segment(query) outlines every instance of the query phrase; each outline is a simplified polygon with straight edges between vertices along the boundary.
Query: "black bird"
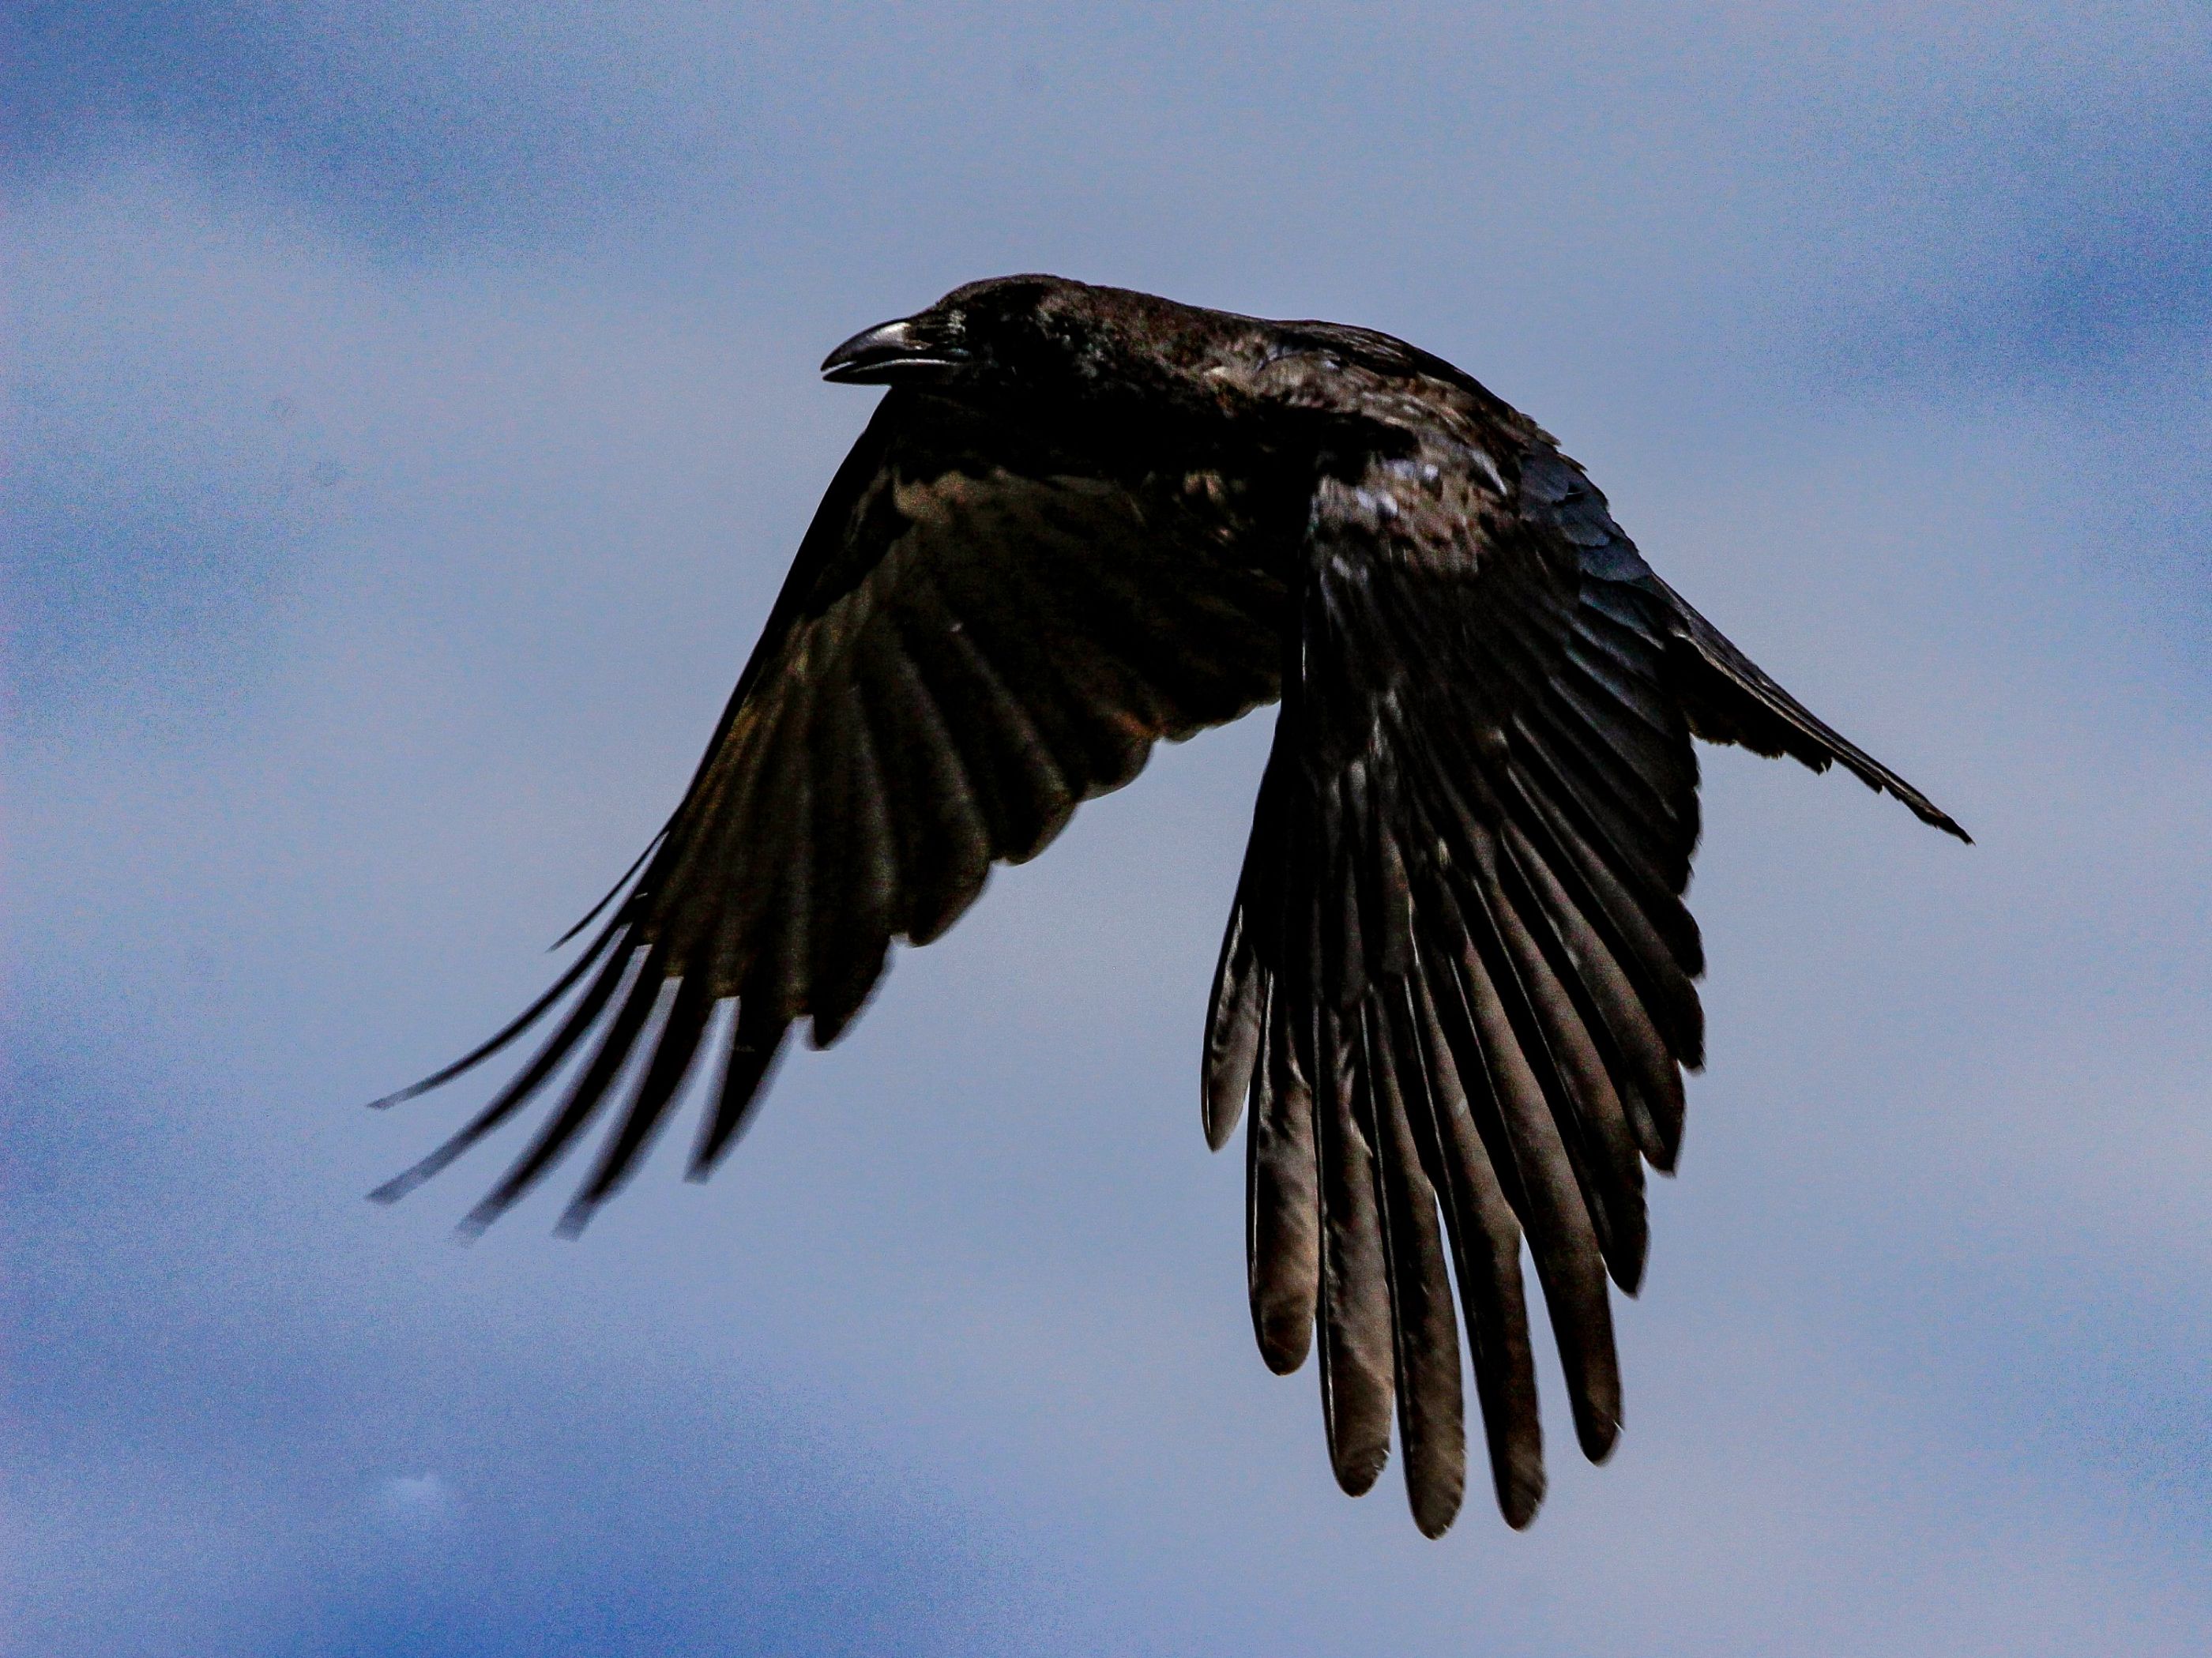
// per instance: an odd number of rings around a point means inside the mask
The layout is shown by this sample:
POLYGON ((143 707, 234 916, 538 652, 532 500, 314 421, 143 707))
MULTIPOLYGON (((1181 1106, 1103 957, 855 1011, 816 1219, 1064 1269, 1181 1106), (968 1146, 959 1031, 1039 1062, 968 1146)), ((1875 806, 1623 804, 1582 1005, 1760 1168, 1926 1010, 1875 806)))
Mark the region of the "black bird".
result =
POLYGON ((1128 783, 1152 747, 1282 701, 1213 989, 1203 1062, 1202 1123, 1215 1148, 1247 1117, 1249 1284, 1259 1347, 1278 1373, 1299 1367, 1317 1330, 1326 1437, 1338 1481, 1363 1493, 1388 1460, 1394 1402, 1413 1517, 1432 1536, 1455 1517, 1466 1476, 1458 1318, 1463 1315, 1498 1502, 1510 1525, 1529 1523, 1545 1486, 1522 1256, 1525 1238, 1560 1353, 1582 1450, 1602 1461, 1619 1431, 1620 1393, 1606 1279, 1634 1294, 1647 1254, 1642 1164, 1673 1169, 1684 1120, 1683 1070, 1701 1065, 1700 937, 1682 901, 1699 824, 1693 737, 1845 769, 1964 841, 1964 831, 1923 795, 1810 714, 1653 574, 1580 468, 1535 424, 1449 363, 1380 332, 1318 322, 1270 322, 1046 276, 975 282, 832 351, 826 379, 890 388, 831 483, 684 799, 631 872, 570 936, 614 906, 601 930, 548 994, 483 1047, 392 1101, 451 1081, 575 998, 539 1054, 450 1142, 377 1194, 396 1199, 550 1090, 573 1055, 581 1061, 530 1145, 466 1224, 488 1225, 604 1115, 610 1131, 562 1226, 574 1232, 634 1169, 691 1072, 718 1068, 690 1169, 703 1177, 743 1129, 794 1023, 820 1048, 837 1040, 883 976, 890 941, 931 942, 975 901, 993 862, 1034 857, 1083 800, 1128 783))

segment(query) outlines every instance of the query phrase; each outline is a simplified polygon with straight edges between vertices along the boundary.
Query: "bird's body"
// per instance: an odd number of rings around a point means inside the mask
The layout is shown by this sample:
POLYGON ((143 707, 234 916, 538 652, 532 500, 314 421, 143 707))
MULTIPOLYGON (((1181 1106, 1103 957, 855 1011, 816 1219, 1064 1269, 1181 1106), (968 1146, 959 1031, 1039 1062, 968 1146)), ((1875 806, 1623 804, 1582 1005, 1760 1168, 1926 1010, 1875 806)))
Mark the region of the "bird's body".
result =
POLYGON ((488 1224, 605 1113, 613 1126, 565 1224, 574 1227, 629 1175, 693 1069, 723 1051, 692 1165, 703 1175, 741 1128, 793 1023, 834 1042, 879 979, 893 938, 926 944, 974 901, 993 861, 1034 856, 1083 799, 1128 782, 1158 738, 1180 738, 1279 697, 1283 706, 1223 949, 1206 1035, 1202 1106, 1214 1145, 1249 1114, 1249 1257, 1255 1330, 1271 1367, 1297 1369, 1316 1331, 1331 1460, 1347 1491, 1370 1485, 1388 1456, 1394 1405, 1415 1519, 1433 1535, 1457 1512, 1465 1474, 1455 1276, 1498 1497, 1510 1522, 1526 1524, 1544 1488, 1522 1254, 1525 1238, 1560 1350, 1580 1444, 1595 1460, 1611 1448, 1620 1407, 1606 1278, 1632 1293, 1646 1253, 1642 1164, 1672 1169, 1682 1126, 1681 1070, 1701 1062, 1698 930, 1681 902, 1698 828, 1693 736, 1846 768, 1954 834, 1948 817, 1797 704, 1653 574, 1589 483, 1540 428, 1448 364, 1384 335, 1327 324, 1266 322, 1043 276, 978 283, 840 347, 825 374, 892 387, 829 489, 693 784, 577 964, 525 1018, 425 1087, 485 1059, 575 993, 547 1047, 448 1146, 385 1190, 404 1192, 580 1066, 527 1151, 471 1218, 488 1224))

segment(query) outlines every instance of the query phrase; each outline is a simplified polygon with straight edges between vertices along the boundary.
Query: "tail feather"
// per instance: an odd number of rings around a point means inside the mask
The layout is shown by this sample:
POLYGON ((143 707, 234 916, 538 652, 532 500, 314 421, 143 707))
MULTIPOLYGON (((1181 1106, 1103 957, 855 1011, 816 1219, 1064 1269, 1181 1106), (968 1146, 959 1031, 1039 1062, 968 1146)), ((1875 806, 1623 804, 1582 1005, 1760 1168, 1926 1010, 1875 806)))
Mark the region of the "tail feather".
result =
POLYGON ((1818 773, 1838 763, 1874 789, 1899 799, 1921 820, 1972 845, 1972 838, 1957 822, 1906 780, 1868 755, 1814 715, 1661 580, 1649 575, 1638 584, 1663 597, 1674 647, 1669 657, 1693 733, 1709 741, 1737 744, 1765 756, 1790 756, 1818 773))

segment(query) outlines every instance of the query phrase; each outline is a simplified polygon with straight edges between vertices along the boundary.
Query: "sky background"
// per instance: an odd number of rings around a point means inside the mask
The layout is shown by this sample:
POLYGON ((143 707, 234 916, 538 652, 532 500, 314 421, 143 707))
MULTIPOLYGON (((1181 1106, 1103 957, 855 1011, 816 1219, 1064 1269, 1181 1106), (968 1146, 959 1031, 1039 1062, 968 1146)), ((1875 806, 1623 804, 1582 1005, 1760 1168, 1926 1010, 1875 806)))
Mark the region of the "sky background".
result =
POLYGON ((2197 1655, 2212 1631, 2212 12, 2176 4, 1152 6, 17 3, 0 40, 6 1041, 0 1080, 1 1532, 12 1650, 54 1655, 846 1654, 2197 1655), (666 1151, 578 1244, 552 1239, 560 1183, 466 1249, 451 1230, 501 1163, 487 1152, 388 1212, 362 1199, 481 1099, 489 1078, 380 1115, 359 1105, 467 1047, 541 987, 556 937, 642 846, 681 790, 816 500, 874 395, 817 381, 829 345, 968 278, 1027 268, 1395 331, 1464 366, 1559 434, 1661 572, 1812 707, 1929 792, 1978 835, 1964 850, 1847 780, 1711 750, 1698 882, 1712 1039, 1678 1180, 1658 1182, 1648 1286, 1621 1314, 1627 1427, 1607 1467, 1579 1461, 1549 1372, 1553 1495, 1530 1533, 1507 1533, 1478 1489, 1447 1539, 1419 1538, 1395 1473, 1356 1503, 1329 1479, 1312 1374, 1267 1375, 1243 1305, 1241 1155, 1206 1154, 1194 1096, 1203 1000, 1268 734, 1265 716, 1170 750, 889 983, 837 1050, 793 1056, 750 1138, 710 1186, 684 1187, 666 1151))

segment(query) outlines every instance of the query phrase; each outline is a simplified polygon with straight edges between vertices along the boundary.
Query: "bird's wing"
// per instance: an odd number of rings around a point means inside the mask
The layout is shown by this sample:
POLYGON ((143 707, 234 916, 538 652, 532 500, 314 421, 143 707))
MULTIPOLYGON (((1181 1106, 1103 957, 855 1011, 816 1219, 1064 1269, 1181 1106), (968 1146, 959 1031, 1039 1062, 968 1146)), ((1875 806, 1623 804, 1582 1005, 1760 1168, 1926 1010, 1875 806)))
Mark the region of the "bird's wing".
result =
POLYGON ((1596 1461, 1614 1442, 1620 1396, 1606 1278, 1633 1293, 1646 1259, 1642 1163, 1672 1168, 1683 1123, 1682 1070, 1701 1061, 1700 939, 1683 900, 1698 825, 1693 733, 1845 766, 1946 828, 1957 828, 1906 784, 1820 724, 1653 577, 1581 472, 1532 428, 1498 428, 1486 447, 1436 440, 1318 489, 1294 606, 1299 644, 1225 941, 1209 1025, 1204 1096, 1209 1138, 1220 1145, 1249 1104, 1249 1283, 1259 1345, 1279 1372, 1300 1365, 1317 1326, 1326 1430, 1336 1475, 1348 1491, 1369 1487, 1388 1457, 1394 1400, 1413 1514, 1431 1535, 1451 1522, 1464 1488, 1462 1376, 1449 1267, 1456 1275, 1498 1504, 1516 1527, 1532 1519, 1545 1485, 1522 1258, 1525 1236, 1559 1348, 1580 1444, 1596 1461))
POLYGON ((1297 536, 1255 519, 1253 491, 1219 472, 1075 463, 1036 435, 942 400, 893 390, 835 477, 690 787, 591 946, 542 1001, 482 1048, 393 1100, 435 1086, 495 1054, 575 993, 542 1051, 451 1141, 379 1193, 397 1198, 552 1088, 573 1057, 581 1062, 533 1142, 470 1218, 481 1227, 513 1202, 603 1114, 614 1124, 563 1224, 578 1227, 630 1172, 701 1055, 725 1048, 721 1079, 693 1155, 693 1174, 704 1174, 743 1124, 792 1023, 807 1017, 817 1047, 836 1039, 881 978, 890 939, 933 940, 975 900, 994 861, 1030 858, 1056 835, 1079 801, 1129 782, 1155 742, 1233 719, 1278 693, 1286 570, 1297 536), (718 1035, 713 1015, 732 998, 736 1010, 718 1035))

